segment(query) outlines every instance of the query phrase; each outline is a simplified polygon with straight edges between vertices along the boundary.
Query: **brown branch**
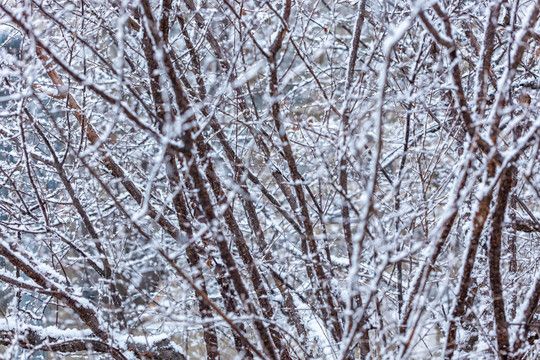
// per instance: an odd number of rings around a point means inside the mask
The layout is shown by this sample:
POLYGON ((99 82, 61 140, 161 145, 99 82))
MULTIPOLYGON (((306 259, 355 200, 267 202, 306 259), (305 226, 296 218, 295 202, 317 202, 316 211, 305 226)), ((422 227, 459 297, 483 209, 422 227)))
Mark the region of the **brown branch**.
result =
POLYGON ((510 347, 509 342, 508 324, 505 312, 505 306, 500 268, 501 252, 502 242, 501 240, 505 214, 508 202, 509 195, 511 191, 513 173, 515 172, 516 168, 511 166, 504 169, 499 181, 499 188, 496 203, 493 214, 489 244, 488 262, 489 266, 489 279, 492 295, 495 324, 495 329, 497 341, 499 357, 503 360, 509 358, 510 347))
POLYGON ((250 348, 254 353, 262 359, 266 358, 246 337, 243 332, 237 326, 208 296, 208 295, 199 288, 176 264, 163 250, 159 249, 158 251, 171 266, 176 272, 176 273, 189 283, 192 288, 196 291, 197 295, 201 297, 206 304, 214 309, 219 316, 230 326, 232 330, 236 332, 242 340, 243 344, 250 348))
MULTIPOLYGON (((186 130, 180 135, 185 146, 191 149, 193 142, 192 134, 197 126, 197 120, 191 109, 190 102, 184 89, 175 72, 169 53, 163 47, 163 65, 171 83, 177 107, 180 114, 190 114, 186 121, 186 130)), ((210 231, 214 234, 221 257, 224 262, 231 277, 236 290, 246 305, 250 313, 254 315, 258 313, 243 282, 235 260, 230 251, 224 235, 219 229, 212 228, 210 231)), ((205 186, 203 177, 199 170, 195 155, 190 151, 186 151, 182 153, 190 176, 193 182, 194 187, 198 190, 197 195, 199 201, 199 205, 204 212, 208 223, 212 224, 218 219, 214 211, 212 202, 205 186)), ((268 334, 268 331, 259 320, 254 320, 255 326, 269 356, 277 359, 276 350, 275 346, 268 334)), ((142 3, 145 15, 149 24, 149 29, 154 40, 154 44, 164 45, 160 35, 152 24, 154 23, 153 17, 148 0, 143 0, 142 3)), ((202 144, 198 143, 199 150, 202 144)), ((257 289, 256 283, 254 288, 257 289)))
MULTIPOLYGON (((491 187, 488 192, 484 195, 478 203, 478 207, 473 219, 473 227, 466 253, 463 259, 463 267, 461 273, 461 277, 457 295, 450 315, 448 328, 446 336, 446 343, 444 355, 445 359, 452 359, 456 346, 456 341, 457 322, 461 319, 465 312, 467 303, 466 300, 468 295, 478 247, 480 239, 484 226, 489 215, 490 204, 493 196, 493 190, 491 187)), ((495 168, 495 164, 491 160, 488 172, 488 177, 486 181, 490 180, 494 174, 495 168)))
MULTIPOLYGON (((347 78, 345 90, 346 94, 345 107, 342 114, 342 128, 343 133, 342 142, 345 148, 347 145, 347 137, 349 130, 350 107, 348 97, 353 81, 353 76, 358 54, 358 50, 362 27, 364 22, 365 0, 358 4, 358 12, 351 47, 347 74, 347 78)), ((347 160, 344 153, 340 161, 340 165, 339 181, 341 188, 343 200, 341 211, 342 219, 343 231, 348 250, 349 260, 352 258, 352 237, 350 219, 350 211, 348 201, 348 185, 347 160)))
MULTIPOLYGON (((191 226, 184 194, 179 189, 180 181, 180 177, 173 148, 168 145, 166 153, 166 170, 171 190, 175 192, 173 199, 173 204, 177 215, 180 228, 186 233, 189 238, 190 244, 186 249, 186 253, 189 265, 194 271, 194 277, 196 281, 200 286, 201 291, 207 294, 206 283, 200 262, 200 257, 192 241, 194 232, 191 226)), ((151 92, 158 117, 161 123, 160 129, 163 133, 163 126, 168 120, 164 108, 163 98, 161 94, 161 87, 159 84, 159 65, 155 57, 155 44, 151 41, 156 32, 156 25, 151 12, 150 6, 146 1, 143 5, 145 13, 146 26, 144 28, 144 37, 142 41, 146 61, 151 85, 151 92)), ((203 336, 205 343, 207 359, 213 360, 219 358, 219 349, 217 336, 215 328, 207 322, 203 322, 203 336)), ((171 3, 169 0, 165 0, 163 6, 169 7, 163 14, 160 24, 160 30, 166 42, 169 25, 169 14, 171 3)), ((208 319, 212 318, 212 311, 208 304, 198 298, 198 306, 202 319, 208 319)), ((165 52, 164 44, 159 44, 161 49, 165 52)))
MULTIPOLYGON (((306 198, 302 185, 303 179, 298 169, 290 141, 283 123, 280 117, 280 105, 277 100, 278 94, 278 79, 277 72, 278 66, 276 57, 282 46, 286 27, 282 25, 279 30, 273 43, 270 48, 271 52, 268 58, 269 62, 270 82, 270 95, 272 99, 272 116, 278 134, 281 141, 281 148, 289 169, 293 182, 293 186, 300 209, 300 217, 304 227, 305 232, 305 236, 302 236, 302 250, 310 257, 306 261, 309 276, 311 263, 313 264, 320 288, 317 292, 320 292, 322 297, 324 297, 332 318, 332 333, 336 341, 340 340, 343 333, 343 329, 339 317, 336 304, 330 291, 327 277, 322 265, 322 260, 320 256, 317 244, 314 237, 313 226, 310 216, 306 198)), ((290 15, 291 0, 287 0, 284 5, 283 14, 283 18, 287 23, 290 15)), ((325 310, 322 310, 323 317, 326 317, 325 310)))
MULTIPOLYGON (((68 106, 74 110, 74 114, 80 125, 86 129, 86 136, 92 145, 101 144, 101 140, 95 129, 89 122, 86 116, 74 98, 69 94, 65 93, 65 85, 58 73, 53 69, 48 57, 42 50, 43 49, 37 46, 36 52, 43 62, 49 77, 63 95, 68 101, 68 106)), ((110 171, 112 175, 120 180, 128 192, 139 205, 143 205, 144 198, 141 192, 137 187, 125 174, 123 170, 115 161, 111 156, 106 156, 102 161, 106 168, 110 171)), ((171 236, 176 239, 180 234, 179 230, 173 225, 161 214, 156 211, 151 204, 148 204, 148 215, 154 220, 171 236)))
MULTIPOLYGON (((301 230, 291 217, 281 207, 277 201, 251 172, 243 165, 225 136, 223 130, 214 115, 210 113, 206 105, 201 110, 203 115, 210 118, 210 125, 215 132, 230 164, 236 173, 235 178, 241 189, 242 202, 261 252, 266 252, 263 258, 273 265, 276 263, 269 249, 259 220, 254 202, 246 183, 245 173, 250 180, 258 185, 263 193, 277 208, 300 234, 301 230)), ((261 277, 253 260, 247 245, 233 215, 228 201, 215 172, 210 158, 211 148, 201 133, 198 144, 202 156, 207 164, 207 177, 211 182, 215 197, 220 200, 226 208, 225 218, 231 231, 235 236, 235 240, 243 261, 250 270, 253 284, 260 302, 263 306, 267 318, 273 318, 273 310, 267 299, 268 294, 263 286, 261 277)), ((290 316, 299 334, 303 339, 304 345, 307 345, 307 333, 299 315, 296 306, 290 293, 280 280, 272 273, 274 280, 286 302, 288 307, 287 315, 290 316)), ((205 83, 201 71, 199 56, 195 50, 188 33, 184 28, 183 35, 190 54, 199 89, 198 98, 203 102, 206 92, 205 83)), ((178 16, 179 21, 183 27, 183 19, 178 16)), ((279 338, 274 341, 282 342, 279 338)))
MULTIPOLYGON (((112 350, 109 344, 97 338, 87 337, 82 336, 74 339, 68 330, 65 334, 60 334, 58 329, 54 327, 54 335, 49 335, 50 331, 46 328, 28 327, 22 329, 4 329, 0 330, 0 345, 7 346, 11 346, 15 340, 21 348, 37 351, 47 351, 66 354, 84 352, 109 354, 112 350)), ((166 339, 152 344, 150 348, 145 344, 133 343, 128 342, 127 345, 128 350, 132 351, 141 359, 148 358, 168 360, 186 360, 185 356, 177 351, 171 344, 170 340, 166 339)))
POLYGON ((527 338, 534 322, 534 317, 540 308, 540 276, 537 275, 535 283, 532 286, 524 301, 525 306, 524 306, 522 314, 519 314, 520 326, 517 336, 512 348, 513 350, 513 355, 515 359, 523 359, 526 353, 527 347, 525 342, 530 339, 527 338))
MULTIPOLYGON (((61 288, 59 284, 52 279, 48 278, 37 270, 38 266, 28 259, 19 254, 13 244, 9 244, 9 249, 4 242, 7 238, 0 232, 1 241, 0 246, 0 255, 5 257, 12 265, 34 281, 38 286, 47 291, 55 298, 62 302, 76 313, 80 318, 97 337, 107 344, 110 340, 109 334, 103 329, 95 309, 85 305, 69 292, 68 288, 61 288)), ((117 349, 111 347, 109 351, 115 359, 126 360, 126 357, 117 349)), ((51 276, 53 274, 46 274, 51 276)))

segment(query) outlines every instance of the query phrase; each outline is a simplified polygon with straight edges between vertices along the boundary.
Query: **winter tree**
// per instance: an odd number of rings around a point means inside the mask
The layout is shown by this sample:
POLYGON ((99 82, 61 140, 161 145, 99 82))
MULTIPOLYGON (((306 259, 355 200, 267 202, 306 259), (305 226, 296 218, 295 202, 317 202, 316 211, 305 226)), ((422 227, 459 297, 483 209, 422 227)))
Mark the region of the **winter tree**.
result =
POLYGON ((377 1, 285 0, 0 0, 0 352, 3 359, 428 359, 537 359, 540 355, 540 118, 540 65, 540 0, 381 0, 377 1))

